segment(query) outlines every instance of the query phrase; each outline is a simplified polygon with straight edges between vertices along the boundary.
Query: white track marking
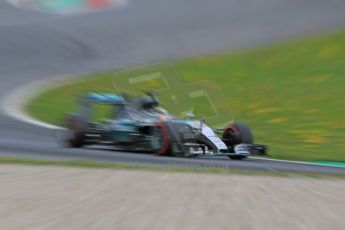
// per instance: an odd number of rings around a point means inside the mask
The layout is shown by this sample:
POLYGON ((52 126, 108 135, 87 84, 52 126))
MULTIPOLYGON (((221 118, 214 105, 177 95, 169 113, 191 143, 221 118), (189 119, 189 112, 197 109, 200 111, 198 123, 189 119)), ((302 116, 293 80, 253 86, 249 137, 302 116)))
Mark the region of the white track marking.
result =
POLYGON ((70 76, 60 76, 49 80, 43 81, 38 81, 21 87, 15 90, 11 93, 5 96, 1 102, 1 111, 6 115, 21 121, 34 125, 50 129, 61 129, 63 128, 40 121, 34 118, 27 114, 24 110, 27 103, 35 97, 47 91, 66 84, 65 80, 73 78, 70 76))

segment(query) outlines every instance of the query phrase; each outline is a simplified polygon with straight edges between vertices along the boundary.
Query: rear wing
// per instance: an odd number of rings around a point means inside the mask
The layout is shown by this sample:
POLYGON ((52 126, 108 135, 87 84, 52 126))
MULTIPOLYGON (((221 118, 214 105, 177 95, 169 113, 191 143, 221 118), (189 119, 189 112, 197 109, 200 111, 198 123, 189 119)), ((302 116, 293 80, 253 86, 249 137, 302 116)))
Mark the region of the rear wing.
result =
POLYGON ((96 104, 100 105, 119 106, 117 105, 121 106, 126 104, 126 102, 125 98, 116 94, 110 93, 86 93, 85 95, 80 98, 77 109, 76 114, 80 117, 85 121, 89 121, 93 115, 95 111, 95 107, 92 105, 96 104))

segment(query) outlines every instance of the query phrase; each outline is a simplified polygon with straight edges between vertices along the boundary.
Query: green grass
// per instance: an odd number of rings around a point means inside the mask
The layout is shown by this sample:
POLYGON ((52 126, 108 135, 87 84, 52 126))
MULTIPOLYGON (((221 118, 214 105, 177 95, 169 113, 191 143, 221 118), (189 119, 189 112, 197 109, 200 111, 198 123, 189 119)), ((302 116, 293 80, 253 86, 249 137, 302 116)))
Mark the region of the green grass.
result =
MULTIPOLYGON (((225 96, 221 103, 231 108, 229 120, 233 119, 249 124, 253 129, 258 143, 264 143, 269 145, 271 154, 273 158, 313 161, 345 161, 345 31, 335 34, 313 38, 306 38, 301 40, 264 47, 253 50, 240 51, 228 54, 215 54, 182 60, 173 61, 174 69, 187 82, 193 82, 201 80, 208 80, 218 84, 218 86, 208 84, 209 88, 221 90, 225 96)), ((44 93, 32 101, 27 107, 27 111, 36 118, 52 123, 56 123, 61 114, 74 110, 74 98, 83 92, 92 91, 113 91, 112 81, 115 71, 86 75, 79 81, 69 82, 69 84, 44 93)), ((206 103, 200 102, 195 110, 206 112, 203 107, 206 103)), ((171 105, 171 103, 166 103, 162 104, 171 105)), ((154 84, 150 83, 153 88, 154 84)))

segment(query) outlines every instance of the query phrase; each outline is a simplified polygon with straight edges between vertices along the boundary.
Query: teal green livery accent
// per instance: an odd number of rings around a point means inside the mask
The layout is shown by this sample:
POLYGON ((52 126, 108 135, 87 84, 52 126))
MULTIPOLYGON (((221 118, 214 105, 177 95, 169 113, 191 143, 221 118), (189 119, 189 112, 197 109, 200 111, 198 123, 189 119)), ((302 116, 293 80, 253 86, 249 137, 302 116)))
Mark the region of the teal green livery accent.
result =
POLYGON ((124 119, 120 120, 116 123, 113 124, 114 126, 111 131, 111 135, 113 139, 113 141, 118 142, 130 142, 134 141, 132 139, 133 134, 137 132, 138 131, 138 127, 136 125, 132 120, 128 119, 124 119))
POLYGON ((345 167, 345 162, 336 162, 320 161, 320 162, 318 161, 316 162, 310 162, 312 163, 321 164, 319 165, 334 166, 341 167, 345 167))
POLYGON ((88 93, 87 95, 87 99, 92 102, 96 103, 105 104, 120 104, 120 105, 125 103, 125 102, 124 98, 115 94, 107 93, 88 93))

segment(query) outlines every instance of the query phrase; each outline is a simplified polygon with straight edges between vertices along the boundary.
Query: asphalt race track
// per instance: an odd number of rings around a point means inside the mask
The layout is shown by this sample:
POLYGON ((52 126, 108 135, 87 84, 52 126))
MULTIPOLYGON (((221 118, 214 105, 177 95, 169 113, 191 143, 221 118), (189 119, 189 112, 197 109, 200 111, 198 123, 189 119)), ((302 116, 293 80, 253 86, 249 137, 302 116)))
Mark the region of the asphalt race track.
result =
MULTIPOLYGON (((72 16, 54 15, 16 9, 3 0, 0 1, 0 99, 15 89, 29 83, 62 75, 78 74, 93 71, 104 70, 155 62, 159 60, 241 48, 259 45, 310 34, 332 31, 345 27, 345 2, 341 0, 220 0, 213 1, 205 0, 131 0, 126 7, 92 14, 83 14, 72 16)), ((30 158, 71 160, 80 159, 114 162, 155 163, 170 165, 232 167, 236 168, 330 173, 345 174, 345 168, 338 168, 254 159, 242 161, 232 161, 226 158, 204 158, 192 159, 161 157, 136 153, 125 153, 94 148, 82 149, 67 149, 59 147, 54 138, 53 131, 18 121, 1 113, 0 118, 0 155, 30 158)))

